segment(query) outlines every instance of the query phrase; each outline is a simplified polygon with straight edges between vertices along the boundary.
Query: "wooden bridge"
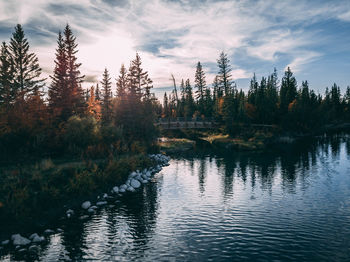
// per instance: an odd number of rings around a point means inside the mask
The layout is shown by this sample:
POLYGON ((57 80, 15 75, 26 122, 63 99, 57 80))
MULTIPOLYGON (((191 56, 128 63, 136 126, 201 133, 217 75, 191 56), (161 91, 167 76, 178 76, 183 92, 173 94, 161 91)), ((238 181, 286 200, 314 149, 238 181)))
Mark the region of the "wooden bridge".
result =
POLYGON ((199 129, 216 128, 217 124, 213 118, 186 118, 181 117, 177 118, 163 118, 159 119, 155 124, 163 129, 199 129))

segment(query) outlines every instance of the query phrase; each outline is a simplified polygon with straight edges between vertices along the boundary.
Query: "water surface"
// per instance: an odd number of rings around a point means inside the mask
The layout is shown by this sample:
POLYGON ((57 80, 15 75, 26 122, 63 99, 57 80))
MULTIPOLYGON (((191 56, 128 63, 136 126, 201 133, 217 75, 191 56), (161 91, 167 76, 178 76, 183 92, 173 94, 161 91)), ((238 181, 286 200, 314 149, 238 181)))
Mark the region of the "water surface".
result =
MULTIPOLYGON (((84 260, 109 261, 306 261, 350 261, 350 139, 345 135, 335 135, 304 142, 295 146, 286 146, 283 151, 255 154, 251 153, 211 154, 204 153, 187 156, 174 157, 168 166, 155 176, 151 182, 138 192, 118 199, 114 206, 105 207, 86 221, 76 221, 63 225, 64 232, 51 236, 49 243, 42 247, 38 261, 80 261, 84 260)), ((0 259, 5 260, 22 259, 14 254, 5 254, 0 259)))

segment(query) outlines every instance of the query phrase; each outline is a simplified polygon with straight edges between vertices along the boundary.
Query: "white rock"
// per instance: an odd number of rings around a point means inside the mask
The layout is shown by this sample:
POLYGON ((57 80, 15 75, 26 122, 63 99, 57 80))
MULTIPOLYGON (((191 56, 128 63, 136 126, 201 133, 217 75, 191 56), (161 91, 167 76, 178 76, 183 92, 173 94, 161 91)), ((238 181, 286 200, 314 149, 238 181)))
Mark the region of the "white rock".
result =
POLYGON ((117 194, 118 192, 119 194, 119 189, 116 185, 114 188, 113 186, 113 192, 117 194))
POLYGON ((28 239, 32 240, 39 235, 36 233, 34 233, 28 237, 30 238, 28 239))
POLYGON ((120 188, 119 193, 124 193, 126 191, 125 188, 120 188))
POLYGON ((64 231, 60 228, 56 228, 58 229, 56 230, 59 234, 60 233, 64 231))
POLYGON ((74 215, 74 210, 70 209, 66 211, 67 217, 70 217, 74 215))
POLYGON ((108 196, 105 192, 103 196, 104 199, 108 198, 108 196))
POLYGON ((86 210, 86 209, 90 208, 91 204, 91 202, 89 201, 84 201, 86 202, 82 203, 81 207, 86 210))
POLYGON ((80 216, 79 219, 82 220, 88 219, 90 217, 87 215, 82 215, 84 216, 80 216))
POLYGON ((95 209, 91 208, 90 208, 86 211, 89 213, 95 213, 95 209))
POLYGON ((17 246, 21 246, 28 245, 32 242, 30 240, 24 237, 23 237, 19 234, 14 234, 16 235, 12 235, 11 238, 13 242, 13 245, 17 246))
POLYGON ((44 232, 44 234, 48 235, 56 233, 54 231, 50 229, 46 229, 44 232))
POLYGON ((39 248, 35 245, 33 245, 29 247, 28 250, 30 253, 36 254, 39 250, 39 248))
POLYGON ((134 179, 132 181, 131 179, 130 185, 134 188, 136 189, 140 187, 141 185, 141 184, 138 180, 134 179))
POLYGON ((124 191, 127 187, 127 185, 123 184, 122 184, 119 189, 122 190, 120 189, 124 189, 124 191))
POLYGON ((149 180, 142 180, 141 183, 146 184, 148 181, 149 180))
POLYGON ((41 237, 37 235, 32 239, 33 244, 34 243, 38 243, 46 241, 45 240, 45 239, 42 235, 41 237))
POLYGON ((136 190, 131 186, 130 185, 127 189, 128 191, 133 192, 136 190))
POLYGON ((102 206, 107 204, 107 202, 105 201, 100 201, 96 203, 96 206, 102 206))
POLYGON ((8 245, 10 241, 9 240, 5 240, 1 242, 1 245, 6 246, 4 245, 8 245))

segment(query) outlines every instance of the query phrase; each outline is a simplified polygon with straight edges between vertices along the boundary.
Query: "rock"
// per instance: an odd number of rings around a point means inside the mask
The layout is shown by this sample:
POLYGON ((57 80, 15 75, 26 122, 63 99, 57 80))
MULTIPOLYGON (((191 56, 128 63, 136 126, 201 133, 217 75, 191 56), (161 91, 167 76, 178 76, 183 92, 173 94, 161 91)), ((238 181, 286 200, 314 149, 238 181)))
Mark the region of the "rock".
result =
POLYGON ((84 201, 86 202, 82 203, 81 207, 86 210, 87 209, 91 206, 91 202, 89 201, 84 201))
POLYGON ((105 192, 103 196, 104 199, 108 198, 108 196, 105 192))
POLYGON ((23 237, 19 234, 14 234, 16 235, 12 235, 11 238, 13 242, 13 245, 18 246, 23 246, 28 245, 32 242, 30 240, 24 237, 23 237))
POLYGON ((4 246, 9 244, 11 242, 9 240, 5 240, 1 242, 1 245, 4 246))
POLYGON ((119 190, 118 186, 114 186, 116 187, 113 187, 113 192, 117 194, 118 192, 119 194, 119 190))
POLYGON ((132 172, 129 176, 129 178, 133 178, 137 176, 137 173, 136 172, 132 172))
POLYGON ((69 218, 73 216, 74 214, 74 210, 70 209, 66 211, 66 215, 68 219, 69 218))
POLYGON ((127 190, 125 188, 120 188, 119 193, 123 193, 127 190))
POLYGON ((136 189, 140 187, 141 185, 141 184, 138 180, 134 179, 132 179, 130 184, 132 187, 136 189))
POLYGON ((24 253, 28 250, 24 248, 20 249, 16 252, 20 253, 24 253))
POLYGON ((32 240, 36 237, 38 237, 38 234, 36 233, 34 233, 28 237, 30 238, 28 239, 32 240))
POLYGON ((141 182, 144 184, 148 183, 148 180, 142 180, 141 182))
POLYGON ((79 219, 82 220, 88 219, 90 217, 87 215, 82 215, 84 216, 80 216, 79 219))
POLYGON ((54 231, 50 229, 46 229, 44 232, 45 235, 50 235, 56 233, 54 231))
POLYGON ((59 228, 58 227, 56 231, 59 233, 63 232, 63 229, 59 228))
POLYGON ((116 207, 115 206, 111 204, 107 206, 109 207, 110 208, 116 207))
POLYGON ((87 212, 90 214, 94 214, 96 212, 94 211, 96 210, 92 209, 89 208, 87 212))
POLYGON ((32 240, 33 243, 40 243, 45 241, 45 238, 42 236, 40 236, 36 235, 32 240))
POLYGON ((35 245, 33 245, 29 247, 28 250, 29 252, 33 254, 37 254, 39 251, 39 247, 35 245))
POLYGON ((96 203, 96 206, 102 206, 107 204, 107 202, 105 201, 100 201, 96 203))
POLYGON ((124 190, 128 187, 124 184, 122 184, 119 189, 119 190, 124 189, 124 190))
POLYGON ((131 186, 130 185, 127 189, 127 191, 134 192, 136 190, 131 186))

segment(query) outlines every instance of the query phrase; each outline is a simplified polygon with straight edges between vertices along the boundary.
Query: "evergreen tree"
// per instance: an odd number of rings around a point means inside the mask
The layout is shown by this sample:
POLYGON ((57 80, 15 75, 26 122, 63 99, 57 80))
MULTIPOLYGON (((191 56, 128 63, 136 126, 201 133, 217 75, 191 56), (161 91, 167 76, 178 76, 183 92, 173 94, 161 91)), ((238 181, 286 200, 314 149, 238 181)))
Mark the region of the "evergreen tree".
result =
POLYGON ((231 81, 232 76, 231 73, 232 69, 230 63, 229 65, 230 61, 227 56, 228 55, 223 52, 221 52, 220 56, 217 62, 219 68, 218 77, 218 93, 221 97, 222 92, 226 95, 233 92, 232 87, 232 79, 231 81))
POLYGON ((111 92, 112 83, 108 71, 106 67, 103 74, 103 78, 101 82, 102 88, 102 114, 102 120, 103 124, 110 123, 112 119, 112 106, 111 102, 112 98, 112 90, 111 92))
POLYGON ((100 101, 101 101, 101 93, 99 87, 99 85, 100 84, 96 83, 95 96, 95 100, 100 101))
POLYGON ((165 118, 169 117, 169 110, 168 97, 166 92, 164 93, 163 104, 163 115, 165 118))
POLYGON ((15 101, 14 90, 13 80, 14 78, 14 70, 12 65, 11 64, 10 56, 8 48, 5 42, 3 42, 1 46, 0 57, 0 108, 2 105, 6 109, 8 109, 13 102, 15 101))
POLYGON ((16 99, 20 99, 24 100, 24 98, 29 96, 33 94, 39 94, 39 89, 43 87, 45 79, 40 79, 41 71, 38 60, 37 56, 33 53, 29 53, 29 44, 25 36, 22 26, 19 24, 15 27, 15 31, 10 40, 10 46, 9 46, 11 61, 14 71, 14 83, 13 83, 16 99))
POLYGON ((214 78, 212 86, 213 86, 213 99, 215 103, 216 101, 216 99, 222 97, 223 95, 223 93, 219 86, 219 80, 218 76, 214 76, 216 77, 214 78))
POLYGON ((124 65, 122 63, 119 76, 116 83, 117 87, 117 91, 116 94, 118 99, 122 99, 127 95, 128 89, 128 80, 127 71, 124 65))
POLYGON ((73 34, 69 25, 67 24, 64 31, 64 38, 66 55, 67 63, 67 86, 71 93, 72 105, 73 114, 83 115, 85 110, 86 104, 84 100, 83 91, 81 85, 82 81, 85 76, 81 74, 79 69, 82 64, 77 62, 77 57, 76 55, 78 51, 77 48, 78 44, 76 42, 76 38, 73 34))
POLYGON ((54 74, 51 76, 52 82, 49 88, 49 105, 54 115, 65 121, 70 117, 77 114, 80 115, 84 115, 86 104, 84 97, 84 91, 82 90, 81 83, 84 77, 80 73, 79 68, 81 64, 77 62, 76 52, 78 52, 77 47, 76 40, 68 24, 66 25, 63 35, 59 32, 57 41, 58 47, 56 50, 56 54, 54 74))
POLYGON ((192 117, 195 110, 194 103, 193 95, 192 90, 192 88, 190 84, 190 80, 188 79, 187 79, 185 85, 185 98, 184 115, 186 117, 192 117))
POLYGON ((282 80, 280 94, 280 107, 281 113, 282 115, 287 113, 289 105, 296 99, 297 93, 297 82, 290 68, 288 67, 282 80))
POLYGON ((204 114, 204 98, 206 91, 206 85, 205 74, 202 68, 202 66, 200 62, 198 62, 197 65, 195 77, 196 98, 199 108, 200 113, 203 114, 204 114))
POLYGON ((54 115, 59 115, 63 114, 63 111, 69 107, 70 101, 70 93, 67 84, 67 59, 66 54, 65 43, 63 38, 61 32, 59 32, 57 41, 58 47, 56 50, 56 55, 54 73, 50 77, 52 81, 48 91, 49 99, 48 99, 51 110, 54 115))

